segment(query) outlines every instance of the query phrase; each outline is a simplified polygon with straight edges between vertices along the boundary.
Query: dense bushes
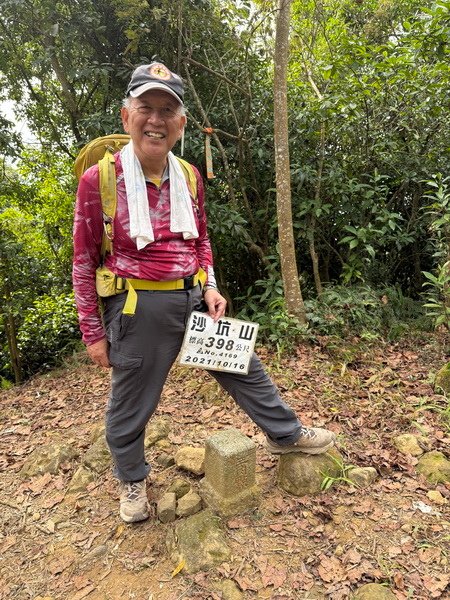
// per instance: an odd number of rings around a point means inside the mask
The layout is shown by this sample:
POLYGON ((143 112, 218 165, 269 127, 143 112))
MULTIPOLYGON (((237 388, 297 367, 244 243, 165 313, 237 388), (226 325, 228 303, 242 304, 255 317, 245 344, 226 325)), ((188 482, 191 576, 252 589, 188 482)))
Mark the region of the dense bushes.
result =
POLYGON ((310 340, 317 336, 335 336, 343 338, 356 336, 370 340, 381 338, 395 340, 412 329, 419 330, 432 330, 432 321, 425 313, 421 302, 404 296, 399 287, 376 290, 364 285, 349 287, 336 285, 326 287, 320 297, 313 297, 305 301, 308 323, 307 327, 301 326, 297 320, 287 314, 284 304, 280 282, 268 282, 258 281, 256 288, 265 290, 260 293, 253 290, 253 294, 243 310, 239 313, 240 317, 256 321, 260 324, 259 333, 260 342, 273 346, 280 350, 292 350, 301 340, 310 340))
POLYGON ((42 296, 35 300, 30 308, 25 312, 23 321, 20 327, 18 335, 18 343, 22 358, 22 367, 25 375, 29 376, 41 369, 46 369, 57 365, 66 354, 79 346, 79 340, 78 323, 74 300, 72 293, 64 293, 57 296, 42 296))

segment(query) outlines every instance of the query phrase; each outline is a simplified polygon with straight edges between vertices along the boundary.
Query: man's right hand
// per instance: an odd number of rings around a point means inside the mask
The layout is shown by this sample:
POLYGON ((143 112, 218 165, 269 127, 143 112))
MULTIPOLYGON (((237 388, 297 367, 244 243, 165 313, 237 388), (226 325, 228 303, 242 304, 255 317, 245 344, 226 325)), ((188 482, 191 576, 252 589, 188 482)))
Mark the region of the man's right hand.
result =
POLYGON ((87 351, 89 356, 94 363, 102 367, 108 368, 111 366, 109 361, 108 352, 108 348, 107 339, 103 337, 103 339, 91 345, 87 346, 87 351))

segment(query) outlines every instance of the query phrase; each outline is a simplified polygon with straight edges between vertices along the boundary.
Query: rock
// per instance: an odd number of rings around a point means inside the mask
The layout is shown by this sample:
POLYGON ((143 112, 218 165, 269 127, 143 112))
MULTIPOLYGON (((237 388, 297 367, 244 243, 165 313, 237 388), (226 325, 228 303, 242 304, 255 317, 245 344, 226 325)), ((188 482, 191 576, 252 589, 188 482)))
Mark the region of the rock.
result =
POLYGON ((156 418, 149 423, 146 429, 146 433, 144 443, 146 449, 152 446, 158 441, 162 439, 167 437, 170 431, 170 420, 166 417, 159 417, 161 418, 156 418))
POLYGON ((111 455, 105 439, 102 435, 96 441, 87 451, 83 459, 83 464, 92 470, 99 474, 103 473, 107 469, 108 469, 111 463, 111 455))
POLYGON ((370 584, 366 584, 359 588, 353 597, 353 600, 396 600, 396 596, 387 588, 380 584, 372 583, 370 584))
POLYGON ((175 521, 176 517, 176 498, 175 493, 171 492, 166 492, 162 497, 157 504, 157 516, 162 523, 166 523, 175 521))
POLYGON ((74 474, 70 482, 68 489, 68 494, 74 494, 86 491, 88 485, 93 482, 95 478, 92 472, 81 465, 74 474))
POLYGON ((393 443, 400 453, 404 454, 408 454, 414 456, 421 456, 424 452, 419 443, 417 437, 411 434, 403 434, 398 436, 393 439, 393 443))
POLYGON ((448 503, 448 500, 437 490, 432 490, 428 491, 427 496, 429 500, 436 504, 440 505, 444 505, 448 503))
POLYGON ((167 491, 175 493, 177 500, 178 500, 190 492, 191 488, 190 484, 187 480, 180 478, 175 478, 172 482, 167 491))
POLYGON ((204 510, 179 522, 168 536, 167 543, 168 550, 175 565, 185 561, 184 571, 188 573, 195 573, 199 571, 207 570, 221 563, 230 559, 231 555, 221 523, 220 519, 209 510, 204 510))
POLYGON ((56 474, 63 463, 70 461, 77 457, 80 453, 71 445, 66 445, 50 444, 35 449, 25 462, 20 472, 20 476, 24 478, 33 477, 33 476, 47 473, 56 474))
POLYGON ((169 450, 172 448, 172 444, 171 443, 167 438, 164 438, 159 440, 155 443, 155 447, 161 450, 169 450))
POLYGON ((185 517, 196 514, 201 510, 202 506, 202 498, 196 493, 191 491, 183 496, 178 500, 176 511, 176 515, 179 517, 185 517))
POLYGON ((450 482, 450 462, 444 455, 444 454, 438 451, 433 451, 425 454, 420 458, 416 468, 419 473, 423 475, 429 482, 434 484, 450 482))
POLYGON ((440 369, 436 375, 434 383, 436 391, 441 392, 450 397, 450 361, 440 369))
POLYGON ((176 465, 181 468, 198 475, 204 474, 204 468, 205 450, 204 448, 190 447, 186 446, 177 451, 175 458, 176 465))
POLYGON ((232 580, 227 579, 222 582, 220 586, 221 591, 223 600, 244 600, 243 594, 235 582, 232 580))
POLYGON ((347 473, 347 478, 355 484, 358 488, 365 488, 377 480, 378 474, 375 468, 371 467, 354 467, 349 469, 347 473))
POLYGON ((105 437, 105 429, 106 431, 105 425, 103 422, 99 422, 93 426, 90 437, 91 441, 93 444, 101 437, 105 437))
POLYGON ((156 456, 155 462, 164 468, 167 468, 174 465, 175 463, 174 457, 164 452, 157 457, 156 456))
POLYGON ((303 453, 293 453, 281 455, 278 468, 278 484, 281 488, 295 496, 299 496, 317 494, 321 492, 321 486, 325 477, 338 477, 342 475, 343 459, 339 452, 333 448, 328 452, 317 455, 310 455, 303 453))

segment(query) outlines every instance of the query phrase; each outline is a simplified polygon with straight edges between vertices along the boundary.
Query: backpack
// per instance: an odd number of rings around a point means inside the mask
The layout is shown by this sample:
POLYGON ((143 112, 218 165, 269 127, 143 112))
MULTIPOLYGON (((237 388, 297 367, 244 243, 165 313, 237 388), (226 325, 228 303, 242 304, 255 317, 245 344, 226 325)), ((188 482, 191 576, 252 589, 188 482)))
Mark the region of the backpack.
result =
MULTIPOLYGON (((113 222, 117 206, 115 161, 114 154, 122 149, 130 141, 130 136, 126 134, 112 134, 105 136, 99 137, 91 141, 81 149, 74 163, 74 171, 79 181, 84 172, 91 166, 98 163, 99 167, 99 183, 102 207, 104 228, 102 240, 101 255, 102 264, 106 253, 113 253, 112 243, 113 239, 113 222)), ((191 165, 186 161, 177 157, 185 176, 187 184, 193 196, 195 204, 197 202, 197 178, 191 165)))

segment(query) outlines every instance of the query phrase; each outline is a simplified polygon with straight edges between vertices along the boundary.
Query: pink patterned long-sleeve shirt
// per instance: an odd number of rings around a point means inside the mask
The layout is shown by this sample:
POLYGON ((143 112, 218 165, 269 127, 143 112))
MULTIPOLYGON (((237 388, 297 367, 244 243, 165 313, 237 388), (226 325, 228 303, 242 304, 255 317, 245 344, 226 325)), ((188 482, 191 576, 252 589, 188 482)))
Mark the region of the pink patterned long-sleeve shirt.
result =
MULTIPOLYGON (((197 239, 184 240, 182 233, 171 233, 170 228, 170 185, 167 170, 159 189, 153 182, 147 182, 147 190, 151 219, 155 240, 139 251, 129 233, 129 217, 126 194, 120 155, 116 154, 117 208, 114 220, 113 254, 106 256, 105 264, 112 272, 121 277, 161 281, 174 280, 190 276, 202 268, 209 274, 207 283, 215 285, 211 247, 207 232, 207 225, 204 204, 204 191, 202 178, 196 169, 198 197, 196 201, 192 198, 193 209, 199 235, 197 239)), ((73 283, 83 341, 88 346, 104 338, 105 332, 99 310, 95 284, 95 272, 100 263, 100 256, 103 228, 102 210, 99 183, 98 165, 94 165, 85 172, 80 180, 75 207, 74 235, 73 283)))

